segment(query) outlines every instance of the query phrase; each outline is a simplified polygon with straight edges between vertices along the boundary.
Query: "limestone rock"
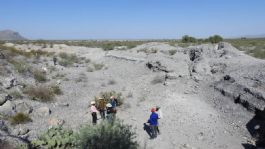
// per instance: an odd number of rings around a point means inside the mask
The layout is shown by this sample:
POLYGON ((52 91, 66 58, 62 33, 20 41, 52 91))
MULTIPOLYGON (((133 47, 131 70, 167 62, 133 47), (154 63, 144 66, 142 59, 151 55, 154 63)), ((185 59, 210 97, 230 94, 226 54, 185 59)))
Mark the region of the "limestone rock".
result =
POLYGON ((31 113, 33 109, 32 106, 31 106, 25 102, 20 102, 16 104, 16 111, 17 113, 21 113, 30 114, 31 113))
POLYGON ((34 114, 35 114, 39 116, 47 116, 51 114, 51 112, 50 108, 46 107, 41 107, 37 109, 36 109, 34 114))
POLYGON ((9 100, 7 101, 1 106, 0 107, 0 112, 2 115, 9 116, 13 115, 15 113, 14 108, 15 110, 15 105, 10 101, 9 100))
POLYGON ((8 100, 6 99, 4 94, 0 94, 0 106, 1 106, 8 100))

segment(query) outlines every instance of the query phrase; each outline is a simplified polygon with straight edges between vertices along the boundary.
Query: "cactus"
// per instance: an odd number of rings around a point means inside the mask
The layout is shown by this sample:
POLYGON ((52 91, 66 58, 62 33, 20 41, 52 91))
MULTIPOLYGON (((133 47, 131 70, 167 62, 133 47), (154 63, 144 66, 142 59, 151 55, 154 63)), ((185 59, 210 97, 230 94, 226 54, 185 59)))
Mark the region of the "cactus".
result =
POLYGON ((56 126, 58 127, 53 127, 47 130, 46 132, 39 136, 40 137, 36 140, 32 141, 33 146, 36 148, 41 147, 51 149, 56 148, 61 149, 70 148, 74 148, 76 145, 76 139, 75 135, 72 130, 67 130, 63 128, 61 127, 63 126, 56 126))

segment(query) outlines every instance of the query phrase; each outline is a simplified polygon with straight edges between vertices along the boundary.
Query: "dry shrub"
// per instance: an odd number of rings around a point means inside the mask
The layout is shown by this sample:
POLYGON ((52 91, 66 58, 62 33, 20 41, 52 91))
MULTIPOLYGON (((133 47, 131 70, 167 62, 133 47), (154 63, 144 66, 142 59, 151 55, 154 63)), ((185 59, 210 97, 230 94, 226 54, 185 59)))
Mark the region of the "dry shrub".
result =
POLYGON ((47 81, 46 74, 42 71, 37 69, 36 68, 33 72, 34 79, 38 82, 46 82, 47 81))
POLYGON ((29 116, 29 115, 22 113, 17 113, 17 114, 11 117, 10 118, 9 120, 12 125, 21 124, 28 123, 26 122, 31 122, 32 121, 30 117, 29 116))
POLYGON ((60 86, 52 85, 48 86, 44 85, 39 85, 41 86, 29 86, 29 87, 25 89, 24 93, 30 96, 33 100, 37 100, 43 102, 48 102, 53 100, 55 95, 59 95, 63 93, 62 92, 60 88, 58 87, 60 86))

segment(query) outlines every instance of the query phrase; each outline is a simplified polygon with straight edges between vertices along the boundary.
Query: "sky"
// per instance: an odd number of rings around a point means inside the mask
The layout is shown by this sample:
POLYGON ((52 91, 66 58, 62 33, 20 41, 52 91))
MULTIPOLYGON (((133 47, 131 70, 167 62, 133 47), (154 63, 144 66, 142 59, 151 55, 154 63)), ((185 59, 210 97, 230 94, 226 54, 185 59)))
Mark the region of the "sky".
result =
POLYGON ((224 37, 235 37, 247 35, 256 35, 265 34, 265 0, 0 0, 0 30, 9 29, 17 31, 24 36, 30 39, 173 39, 180 38, 184 35, 188 35, 200 38, 204 38, 216 34, 222 35, 224 37))

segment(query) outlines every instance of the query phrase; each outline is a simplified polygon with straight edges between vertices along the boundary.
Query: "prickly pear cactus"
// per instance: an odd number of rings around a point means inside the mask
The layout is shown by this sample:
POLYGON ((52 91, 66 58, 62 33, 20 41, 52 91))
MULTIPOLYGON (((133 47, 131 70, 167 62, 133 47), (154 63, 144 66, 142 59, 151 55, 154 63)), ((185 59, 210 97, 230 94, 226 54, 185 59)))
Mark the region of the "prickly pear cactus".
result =
POLYGON ((61 149, 74 148, 76 145, 76 138, 74 132, 71 130, 67 130, 63 128, 60 126, 56 127, 53 127, 49 129, 44 133, 36 140, 32 141, 33 146, 36 148, 45 148, 52 149, 56 148, 57 149, 61 149))

